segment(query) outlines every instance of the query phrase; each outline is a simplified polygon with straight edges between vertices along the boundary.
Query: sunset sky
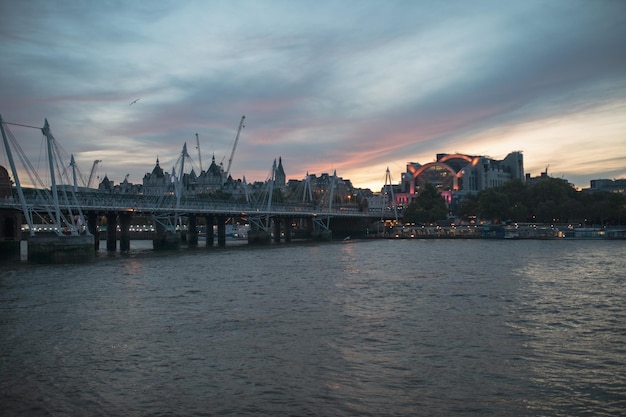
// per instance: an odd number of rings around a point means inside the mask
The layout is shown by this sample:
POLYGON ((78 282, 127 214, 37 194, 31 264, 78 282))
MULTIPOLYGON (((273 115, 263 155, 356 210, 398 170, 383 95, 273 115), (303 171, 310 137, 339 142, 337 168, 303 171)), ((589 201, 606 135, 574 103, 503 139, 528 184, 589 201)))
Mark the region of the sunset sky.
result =
MULTIPOLYGON (((588 187, 592 178, 626 178, 626 0, 464 1, 277 0, 239 1, 43 1, 0 1, 0 113, 5 121, 42 127, 46 117, 59 144, 74 156, 86 176, 94 159, 102 160, 98 174, 119 183, 129 174, 129 181, 138 184, 159 158, 164 169, 170 171, 186 141, 198 173, 199 165, 195 135, 199 135, 204 170, 213 158, 227 165, 241 116, 247 116, 230 173, 249 182, 267 180, 274 159, 281 156, 288 179, 303 179, 306 173, 336 173, 356 186, 381 190, 387 166, 397 183, 408 162, 431 163, 438 153, 462 153, 502 159, 511 151, 523 151, 525 171, 536 177, 549 165, 549 175, 569 180, 578 187, 588 187)), ((41 156, 41 134, 36 130, 10 126, 34 165, 41 156)), ((0 164, 8 166, 2 150, 0 164)))

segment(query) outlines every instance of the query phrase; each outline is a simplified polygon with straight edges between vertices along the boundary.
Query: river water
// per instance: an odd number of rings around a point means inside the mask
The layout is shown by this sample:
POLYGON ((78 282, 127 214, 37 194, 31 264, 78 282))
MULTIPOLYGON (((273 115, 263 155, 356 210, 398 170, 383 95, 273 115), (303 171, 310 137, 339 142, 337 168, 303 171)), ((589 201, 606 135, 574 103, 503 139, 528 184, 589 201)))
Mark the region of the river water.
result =
POLYGON ((284 416, 476 416, 613 416, 626 414, 626 245, 624 241, 371 240, 348 243, 297 243, 258 248, 243 246, 156 254, 135 241, 130 255, 109 255, 101 251, 94 264, 49 266, 22 264, 0 266, 0 405, 3 415, 38 416, 207 416, 219 415, 284 416))

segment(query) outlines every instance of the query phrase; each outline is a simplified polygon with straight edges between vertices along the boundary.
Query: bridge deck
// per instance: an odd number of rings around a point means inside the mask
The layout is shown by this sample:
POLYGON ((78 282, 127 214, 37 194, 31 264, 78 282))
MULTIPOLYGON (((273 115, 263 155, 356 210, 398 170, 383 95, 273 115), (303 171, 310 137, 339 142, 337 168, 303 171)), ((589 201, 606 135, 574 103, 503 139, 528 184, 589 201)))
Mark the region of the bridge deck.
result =
MULTIPOLYGON (((163 198, 157 199, 153 196, 133 195, 115 195, 99 193, 85 194, 77 193, 74 202, 59 203, 60 210, 74 211, 80 209, 85 212, 125 211, 129 212, 163 214, 174 213, 181 215, 191 214, 202 215, 235 215, 283 217, 321 217, 325 216, 351 218, 394 218, 393 210, 374 210, 360 211, 355 207, 316 207, 310 204, 272 204, 269 209, 256 204, 243 202, 232 202, 190 198, 182 199, 178 202, 173 198, 163 198)), ((46 199, 34 194, 27 194, 26 199, 26 204, 29 209, 35 211, 44 211, 49 204, 46 199)), ((7 197, 0 200, 0 208, 8 208, 22 211, 22 206, 17 198, 7 197)))

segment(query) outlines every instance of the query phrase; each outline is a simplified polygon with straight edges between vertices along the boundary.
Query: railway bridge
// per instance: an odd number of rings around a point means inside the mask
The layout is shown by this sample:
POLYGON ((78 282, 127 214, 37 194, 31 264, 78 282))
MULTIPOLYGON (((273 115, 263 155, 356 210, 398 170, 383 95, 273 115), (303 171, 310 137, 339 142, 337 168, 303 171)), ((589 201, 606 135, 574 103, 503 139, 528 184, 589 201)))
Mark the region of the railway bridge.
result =
POLYGON ((37 240, 37 236, 53 234, 90 236, 95 249, 99 250, 100 236, 104 234, 107 251, 128 251, 133 233, 131 225, 135 219, 150 219, 149 229, 155 250, 179 248, 181 244, 190 247, 206 246, 226 246, 226 226, 235 219, 247 223, 247 239, 249 244, 266 244, 271 242, 290 241, 294 238, 328 240, 348 236, 363 236, 375 230, 373 225, 385 219, 392 219, 394 215, 392 211, 370 210, 361 211, 356 207, 323 207, 307 203, 293 204, 269 204, 261 205, 250 202, 234 202, 193 198, 178 199, 174 196, 115 195, 98 192, 70 192, 71 198, 62 198, 56 209, 52 208, 46 196, 51 190, 22 188, 23 202, 16 196, 21 193, 14 188, 11 192, 0 197, 0 220, 2 224, 2 237, 4 241, 37 240), (49 225, 48 230, 43 230, 42 225, 49 225))
POLYGON ((249 226, 247 237, 249 243, 269 243, 273 235, 274 241, 291 240, 294 232, 308 238, 330 240, 334 231, 344 235, 366 233, 372 222, 393 216, 391 212, 375 212, 358 206, 337 206, 334 193, 338 177, 334 174, 327 190, 313 200, 310 189, 304 192, 300 201, 286 202, 273 190, 277 171, 276 160, 264 188, 237 200, 226 200, 193 194, 184 183, 186 161, 190 158, 185 145, 173 170, 171 182, 149 193, 117 194, 78 185, 76 164, 73 156, 65 155, 50 130, 47 119, 42 129, 23 125, 18 126, 39 129, 45 138, 47 169, 40 173, 28 159, 18 140, 8 127, 11 123, 3 121, 0 115, 0 130, 11 173, 4 167, 0 167, 0 239, 4 253, 12 253, 22 239, 22 224, 27 235, 29 260, 60 262, 77 258, 92 258, 100 245, 100 230, 106 229, 107 250, 116 251, 119 239, 121 252, 130 250, 131 222, 134 217, 150 217, 153 246, 155 250, 179 248, 183 234, 188 247, 198 246, 199 226, 204 225, 207 248, 214 245, 215 235, 213 231, 215 225, 218 246, 224 246, 226 241, 226 222, 231 218, 243 219, 249 226), (22 186, 22 176, 26 177, 28 186, 22 186), (22 163, 19 169, 16 160, 22 163))

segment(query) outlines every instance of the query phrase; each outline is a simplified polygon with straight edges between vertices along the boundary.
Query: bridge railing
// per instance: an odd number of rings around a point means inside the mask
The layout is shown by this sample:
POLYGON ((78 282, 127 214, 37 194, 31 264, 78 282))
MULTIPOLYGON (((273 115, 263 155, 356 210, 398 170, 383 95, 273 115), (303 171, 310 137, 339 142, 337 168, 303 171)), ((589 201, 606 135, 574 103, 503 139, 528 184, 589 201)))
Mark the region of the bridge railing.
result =
MULTIPOLYGON (((75 210, 79 208, 85 211, 129 211, 151 213, 175 212, 179 214, 214 214, 245 215, 296 216, 375 217, 381 212, 370 211, 362 212, 354 208, 346 207, 331 208, 316 206, 310 203, 294 204, 283 203, 273 205, 269 211, 251 203, 191 198, 181 199, 178 208, 175 197, 171 196, 166 197, 143 195, 124 195, 100 193, 82 193, 78 192, 74 202, 60 205, 61 210, 75 210)), ((34 211, 44 211, 49 203, 37 193, 26 193, 27 207, 34 211)), ((0 208, 9 208, 21 210, 21 206, 17 198, 9 196, 4 198, 0 198, 0 208)))
POLYGON ((250 214, 254 213, 276 215, 326 215, 330 214, 336 215, 362 217, 370 214, 344 208, 337 208, 317 207, 309 203, 299 204, 275 204, 268 210, 251 203, 232 201, 212 200, 193 198, 182 198, 177 206, 177 202, 174 196, 156 199, 152 196, 134 195, 121 196, 104 194, 107 197, 99 196, 96 200, 91 196, 79 196, 78 200, 84 210, 95 209, 117 209, 122 210, 129 209, 148 212, 177 211, 183 213, 218 213, 241 214, 250 214))

